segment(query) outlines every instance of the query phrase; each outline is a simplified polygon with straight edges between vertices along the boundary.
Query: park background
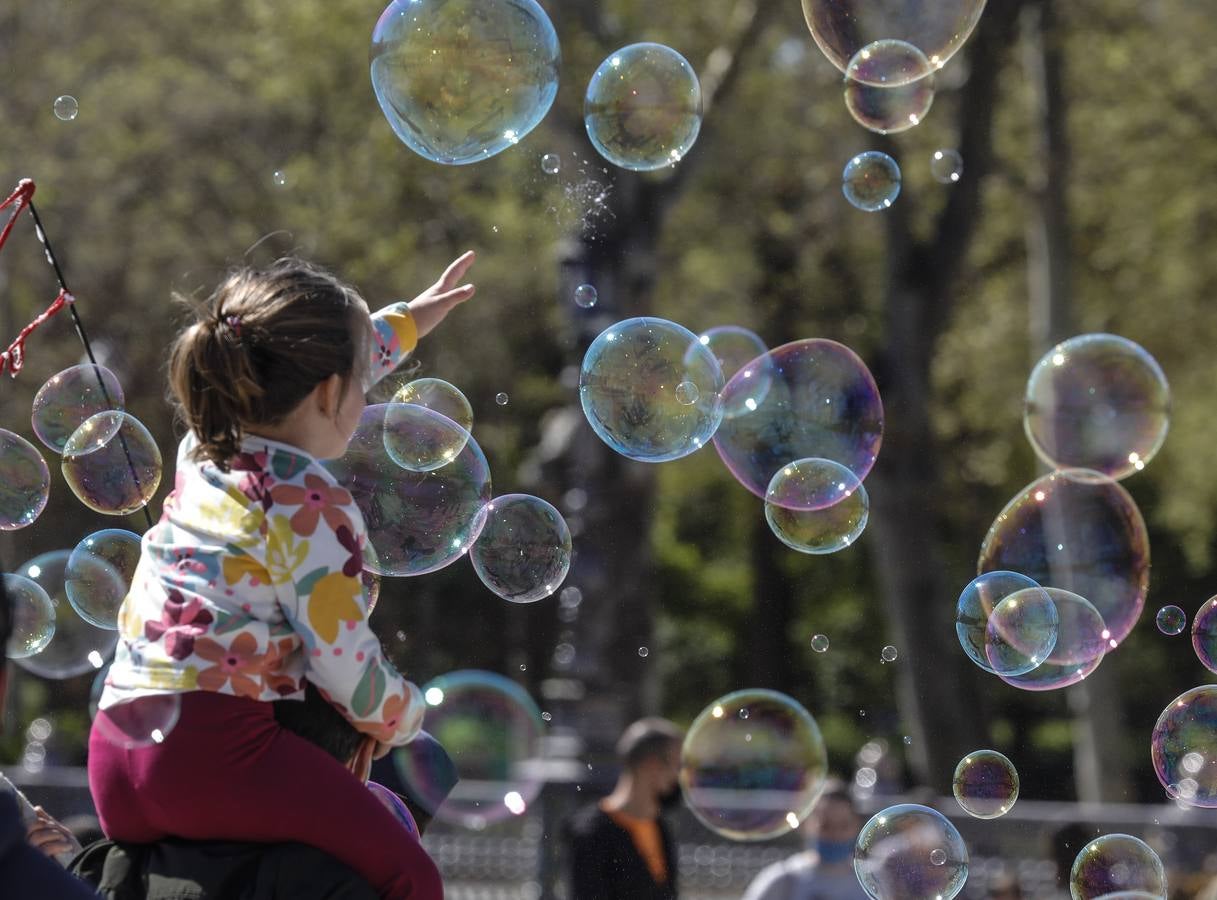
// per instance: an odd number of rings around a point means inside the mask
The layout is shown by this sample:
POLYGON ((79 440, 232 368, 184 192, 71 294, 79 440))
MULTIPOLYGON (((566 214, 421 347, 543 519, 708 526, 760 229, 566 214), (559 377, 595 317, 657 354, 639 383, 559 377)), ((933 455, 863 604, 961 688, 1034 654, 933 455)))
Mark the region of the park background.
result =
MULTIPOLYGON (((186 314, 172 294, 203 298, 229 266, 298 252, 355 282, 373 307, 416 295, 463 249, 476 248, 478 296, 419 347, 417 373, 453 381, 474 403, 476 435, 492 465, 496 493, 533 492, 560 507, 574 532, 575 560, 566 584, 581 588, 582 604, 510 605, 487 592, 465 561, 423 578, 385 581, 374 621, 398 667, 418 684, 457 668, 506 673, 552 714, 551 733, 605 780, 612 739, 637 714, 662 713, 686 725, 711 699, 739 687, 774 687, 803 702, 824 731, 833 770, 854 778, 863 746, 882 747, 880 790, 947 792, 955 762, 968 750, 991 745, 1016 761, 1024 799, 1087 804, 1164 804, 1149 758, 1149 731, 1162 708, 1185 689, 1213 681, 1183 637, 1160 635, 1152 612, 1171 602, 1192 613, 1217 590, 1217 417, 1213 417, 1217 213, 1214 21, 1202 4, 1174 0, 992 0, 968 46, 939 73, 936 105, 917 129, 886 139, 855 126, 842 104, 840 74, 814 47, 796 0, 544 0, 564 47, 559 97, 546 121, 515 148, 472 167, 442 167, 414 155, 394 138, 368 81, 368 40, 381 7, 363 0, 142 0, 13 0, 0 6, 0 186, 33 177, 42 216, 101 357, 125 385, 129 409, 152 430, 169 460, 176 433, 165 395, 165 348, 186 314), (1150 526, 1153 567, 1145 615, 1130 637, 1084 684, 1048 695, 1019 692, 969 663, 954 636, 954 607, 990 523, 1011 496, 1042 472, 1021 430, 1023 384, 1034 361, 1058 340, 1092 330, 1131 337, 1158 358, 1173 388, 1172 430, 1158 458, 1126 483, 1150 526), (871 521, 861 542, 831 557, 800 557, 770 534, 758 501, 732 480, 711 449, 655 467, 617 457, 591 434, 577 403, 577 368, 587 342, 611 322, 641 313, 664 316, 697 332, 728 323, 753 329, 771 346, 804 337, 829 337, 856 349, 877 376, 888 421, 883 447, 870 479, 871 521), (614 169, 592 150, 580 119, 585 82, 609 51, 641 39, 672 45, 699 69, 707 100, 703 134, 685 161, 655 176, 614 169), (844 161, 866 148, 890 152, 904 167, 903 194, 889 211, 867 215, 847 205, 839 186, 844 161), (929 176, 932 151, 957 147, 966 166, 960 183, 944 187, 929 176), (571 302, 575 285, 596 284, 600 303, 588 311, 571 302), (51 111, 57 95, 76 96, 80 115, 62 122, 51 111), (541 171, 545 153, 562 156, 557 176, 541 171), (813 633, 831 637, 827 654, 810 651, 813 633), (899 649, 896 663, 880 664, 885 644, 899 649)), ((51 770, 83 763, 89 678, 51 682, 15 677, 0 763, 51 770), (31 741, 33 720, 50 721, 53 734, 31 741)), ((13 335, 54 297, 56 284, 27 221, 0 257, 0 335, 13 335)), ((0 537, 0 556, 9 566, 108 526, 143 531, 142 516, 121 522, 87 512, 57 480, 47 510, 32 527, 0 537)), ((25 371, 0 386, 0 425, 28 435, 29 403, 42 381, 82 356, 67 319, 58 319, 31 338, 25 371)), ((1165 812, 1212 825, 1212 811, 1179 811, 1165 812)), ((1193 881, 1217 859, 1188 859, 1193 881)))

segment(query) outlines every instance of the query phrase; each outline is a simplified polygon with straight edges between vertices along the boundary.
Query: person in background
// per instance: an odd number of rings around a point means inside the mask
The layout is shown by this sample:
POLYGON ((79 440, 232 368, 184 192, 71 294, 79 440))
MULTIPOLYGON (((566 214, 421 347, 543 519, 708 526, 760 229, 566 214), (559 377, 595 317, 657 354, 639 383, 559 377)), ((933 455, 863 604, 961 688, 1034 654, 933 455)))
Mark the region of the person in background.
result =
POLYGON ((570 900, 674 900, 677 896, 676 847, 662 819, 662 812, 680 802, 679 769, 683 732, 669 720, 651 717, 635 722, 626 729, 616 747, 623 768, 612 794, 576 813, 567 825, 571 879, 570 900))
POLYGON ((986 896, 988 900, 1022 900, 1023 892, 1017 876, 1014 872, 1007 870, 1002 870, 993 875, 989 880, 986 896))
POLYGON ((763 869, 748 887, 743 900, 867 900, 867 896, 860 885, 853 867, 855 843, 864 821, 844 783, 833 780, 826 787, 812 812, 801 826, 801 832, 807 843, 807 849, 763 869))

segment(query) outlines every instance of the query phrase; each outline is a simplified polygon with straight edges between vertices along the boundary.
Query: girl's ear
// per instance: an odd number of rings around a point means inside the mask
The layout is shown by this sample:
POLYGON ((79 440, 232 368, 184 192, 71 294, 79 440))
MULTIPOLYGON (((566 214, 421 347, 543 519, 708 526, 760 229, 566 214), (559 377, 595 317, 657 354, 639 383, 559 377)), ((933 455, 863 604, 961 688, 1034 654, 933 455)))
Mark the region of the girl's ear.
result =
POLYGON ((324 417, 332 419, 337 416, 343 392, 343 378, 338 374, 333 374, 319 383, 314 390, 314 401, 317 405, 317 409, 324 417))

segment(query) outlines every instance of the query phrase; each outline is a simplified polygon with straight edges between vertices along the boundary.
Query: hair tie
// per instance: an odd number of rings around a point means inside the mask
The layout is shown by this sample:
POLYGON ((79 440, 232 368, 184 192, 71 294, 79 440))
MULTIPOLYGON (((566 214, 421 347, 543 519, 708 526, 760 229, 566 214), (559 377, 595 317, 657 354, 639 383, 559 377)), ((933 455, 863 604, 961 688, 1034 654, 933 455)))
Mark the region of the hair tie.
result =
POLYGON ((224 317, 224 322, 235 335, 239 341, 241 337, 241 326, 242 324, 240 316, 236 315, 229 315, 224 317))

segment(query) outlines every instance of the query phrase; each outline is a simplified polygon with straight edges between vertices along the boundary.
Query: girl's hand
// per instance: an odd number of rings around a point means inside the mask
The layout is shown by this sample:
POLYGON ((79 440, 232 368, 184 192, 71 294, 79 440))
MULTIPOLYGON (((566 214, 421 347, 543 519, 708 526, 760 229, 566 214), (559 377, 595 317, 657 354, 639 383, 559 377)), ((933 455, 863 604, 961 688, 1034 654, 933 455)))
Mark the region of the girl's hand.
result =
POLYGON ((467 251, 450 264, 438 281, 408 304, 415 321, 420 338, 432 331, 454 307, 471 298, 477 290, 473 284, 469 283, 458 286, 477 257, 474 251, 467 251))
POLYGON ((27 840, 30 845, 47 856, 53 858, 62 854, 73 856, 82 850, 80 843, 66 827, 52 817, 40 805, 33 808, 37 817, 27 829, 27 840))

